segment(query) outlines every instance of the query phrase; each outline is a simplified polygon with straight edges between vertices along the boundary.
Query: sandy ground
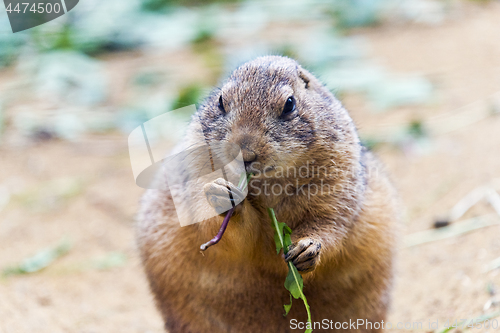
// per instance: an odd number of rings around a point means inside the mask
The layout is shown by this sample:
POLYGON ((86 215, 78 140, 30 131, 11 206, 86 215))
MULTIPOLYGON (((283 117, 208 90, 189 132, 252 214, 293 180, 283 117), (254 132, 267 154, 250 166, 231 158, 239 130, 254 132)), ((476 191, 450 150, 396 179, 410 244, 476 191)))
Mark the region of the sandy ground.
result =
MULTIPOLYGON (((0 213, 0 268, 14 264, 48 246, 56 244, 65 236, 73 246, 69 253, 39 273, 0 279, 0 333, 27 332, 49 333, 68 332, 162 332, 162 322, 156 311, 136 253, 134 241, 134 214, 142 190, 134 184, 124 135, 108 135, 101 137, 93 137, 77 143, 51 141, 30 146, 16 147, 0 146, 0 183, 16 189, 11 201, 0 213), (117 252, 125 256, 125 263, 99 270, 97 264, 117 252)), ((426 119, 449 112, 458 113, 460 107, 486 98, 500 89, 500 3, 469 7, 461 16, 435 27, 412 26, 382 27, 354 32, 366 37, 370 44, 372 55, 395 72, 426 74, 436 86, 436 101, 426 106, 400 108, 380 114, 372 113, 363 98, 351 95, 342 98, 359 126, 360 134, 384 131, 383 125, 403 123, 416 118, 426 119)), ((402 331, 429 331, 427 322, 439 320, 440 327, 448 320, 473 318, 500 310, 500 305, 483 311, 485 305, 493 296, 488 291, 493 285, 500 294, 500 269, 485 273, 484 266, 500 256, 500 224, 446 240, 409 248, 401 241, 392 310, 388 319, 392 323, 423 322, 423 329, 406 329, 402 331)), ((377 153, 386 164, 399 191, 405 208, 403 231, 404 235, 431 228, 435 217, 445 214, 459 200, 476 187, 489 184, 500 176, 500 115, 491 117, 449 133, 432 136, 425 147, 411 145, 403 150, 388 146, 377 149, 377 153)), ((119 56, 106 58, 110 71, 122 72, 119 68, 132 68, 142 61, 137 55, 119 56)), ((480 205, 468 213, 468 217, 491 213, 492 209, 486 205, 480 205)))

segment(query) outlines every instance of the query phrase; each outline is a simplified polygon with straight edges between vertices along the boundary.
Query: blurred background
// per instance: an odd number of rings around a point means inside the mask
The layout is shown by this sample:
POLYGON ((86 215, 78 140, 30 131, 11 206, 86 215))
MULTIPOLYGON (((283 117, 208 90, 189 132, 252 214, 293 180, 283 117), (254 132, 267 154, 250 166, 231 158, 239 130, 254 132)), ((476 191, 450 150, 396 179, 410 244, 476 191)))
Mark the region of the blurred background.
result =
MULTIPOLYGON (((364 143, 384 160, 405 206, 393 304, 388 320, 394 323, 439 321, 440 325, 464 318, 494 318, 500 316, 500 64, 500 1, 444 0, 280 0, 276 1, 116 0, 82 0, 70 13, 43 25, 13 35, 3 5, 0 11, 0 332, 162 332, 162 321, 156 312, 135 248, 134 219, 142 189, 135 185, 128 154, 127 135, 145 121, 170 110, 197 103, 236 66, 259 55, 278 54, 293 57, 323 81, 351 112, 364 143)), ((158 137, 168 137, 168 133, 157 132, 158 137)))

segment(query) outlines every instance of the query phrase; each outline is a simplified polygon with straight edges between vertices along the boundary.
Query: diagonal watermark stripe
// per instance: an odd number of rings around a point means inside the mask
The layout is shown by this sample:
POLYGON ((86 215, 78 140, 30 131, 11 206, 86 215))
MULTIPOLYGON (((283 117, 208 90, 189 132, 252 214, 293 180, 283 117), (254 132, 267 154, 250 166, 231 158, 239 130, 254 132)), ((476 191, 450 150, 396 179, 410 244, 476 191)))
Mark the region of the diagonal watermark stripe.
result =
POLYGON ((171 194, 179 222, 183 226, 204 221, 229 210, 233 208, 242 201, 248 192, 244 189, 238 196, 234 196, 226 184, 222 191, 206 192, 206 185, 218 180, 237 185, 241 176, 246 174, 240 147, 233 143, 223 142, 207 143, 199 123, 195 122, 190 125, 191 115, 195 113, 196 109, 194 105, 168 112, 152 119, 140 125, 130 133, 128 140, 130 159, 134 177, 138 186, 149 189, 163 189, 167 186, 171 194), (208 200, 216 200, 218 204, 215 209, 208 200), (186 138, 185 134, 189 125, 191 136, 186 138))

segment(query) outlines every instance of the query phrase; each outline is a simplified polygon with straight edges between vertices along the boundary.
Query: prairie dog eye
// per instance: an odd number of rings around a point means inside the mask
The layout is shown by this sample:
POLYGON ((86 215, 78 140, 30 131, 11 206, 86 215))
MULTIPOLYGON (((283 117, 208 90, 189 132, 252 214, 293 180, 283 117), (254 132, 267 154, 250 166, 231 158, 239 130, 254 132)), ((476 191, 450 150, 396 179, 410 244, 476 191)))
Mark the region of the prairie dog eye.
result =
POLYGON ((292 96, 291 96, 286 100, 282 113, 282 117, 288 118, 289 117, 293 114, 296 108, 296 102, 294 97, 292 96))
POLYGON ((225 114, 226 112, 224 108, 223 102, 222 95, 220 95, 218 103, 218 108, 225 114))

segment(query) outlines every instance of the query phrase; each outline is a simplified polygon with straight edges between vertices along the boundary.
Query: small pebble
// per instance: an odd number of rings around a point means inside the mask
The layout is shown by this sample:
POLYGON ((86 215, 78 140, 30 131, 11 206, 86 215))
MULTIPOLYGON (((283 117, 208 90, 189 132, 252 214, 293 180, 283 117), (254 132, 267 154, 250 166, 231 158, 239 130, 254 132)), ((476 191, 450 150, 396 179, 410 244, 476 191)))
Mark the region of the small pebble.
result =
POLYGON ((434 223, 434 228, 437 229, 449 226, 450 224, 449 220, 445 219, 436 219, 434 223))

